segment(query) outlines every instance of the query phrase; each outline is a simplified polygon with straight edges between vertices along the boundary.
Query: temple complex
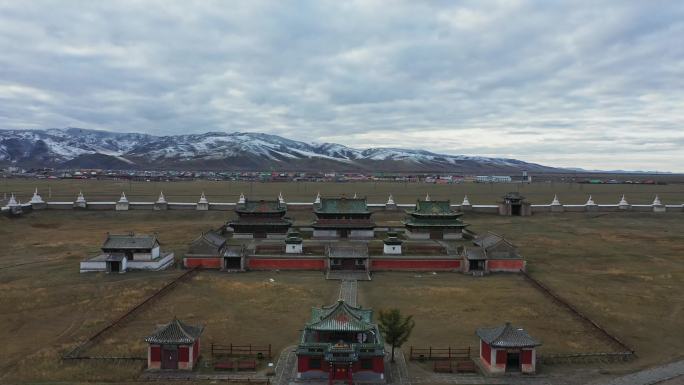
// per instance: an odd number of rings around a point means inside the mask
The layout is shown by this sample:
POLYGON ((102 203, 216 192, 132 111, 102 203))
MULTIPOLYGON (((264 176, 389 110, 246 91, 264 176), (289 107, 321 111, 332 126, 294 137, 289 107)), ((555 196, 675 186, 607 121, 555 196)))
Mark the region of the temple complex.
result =
POLYGON ((367 202, 365 198, 343 198, 321 198, 320 203, 314 205, 314 212, 317 218, 312 225, 314 232, 313 234, 314 238, 373 238, 374 234, 375 223, 370 219, 372 214, 367 207, 367 202))
POLYGON ((460 218, 463 214, 451 209, 450 201, 417 200, 414 210, 407 211, 408 216, 404 222, 406 229, 406 236, 411 239, 461 239, 463 230, 468 225, 462 222, 460 218))
POLYGON ((285 217, 287 209, 287 205, 279 200, 270 200, 250 201, 249 199, 237 203, 235 211, 239 219, 228 222, 226 226, 233 230, 233 238, 284 238, 292 224, 290 219, 285 217))
POLYGON ((297 358, 297 379, 327 379, 330 384, 338 380, 347 381, 350 385, 355 381, 362 381, 374 382, 384 381, 384 342, 378 327, 372 320, 373 310, 351 306, 340 299, 336 304, 326 307, 312 308, 311 319, 305 326, 296 352, 297 358))

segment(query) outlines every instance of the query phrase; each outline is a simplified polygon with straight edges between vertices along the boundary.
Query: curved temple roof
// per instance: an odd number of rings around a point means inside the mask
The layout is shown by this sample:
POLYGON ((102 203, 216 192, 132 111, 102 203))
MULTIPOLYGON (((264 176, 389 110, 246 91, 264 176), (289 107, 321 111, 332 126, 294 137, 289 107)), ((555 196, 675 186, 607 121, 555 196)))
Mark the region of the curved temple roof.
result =
POLYGON ((342 300, 340 300, 334 305, 318 308, 312 308, 312 314, 311 321, 306 325, 306 329, 321 331, 348 331, 357 332, 373 330, 377 327, 372 322, 372 317, 373 311, 370 309, 363 309, 351 306, 342 300))
POLYGON ((476 333, 481 339, 492 347, 503 348, 534 347, 541 345, 541 343, 529 335, 524 329, 513 326, 508 322, 504 325, 492 328, 481 328, 477 329, 476 333))

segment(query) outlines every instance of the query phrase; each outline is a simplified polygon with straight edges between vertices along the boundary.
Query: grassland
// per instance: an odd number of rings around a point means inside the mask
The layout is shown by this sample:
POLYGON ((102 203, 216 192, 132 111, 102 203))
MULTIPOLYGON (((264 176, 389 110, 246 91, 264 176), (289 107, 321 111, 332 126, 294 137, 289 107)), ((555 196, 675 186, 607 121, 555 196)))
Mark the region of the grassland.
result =
POLYGON ((617 204, 622 194, 626 194, 628 201, 633 204, 650 204, 657 193, 665 204, 681 204, 684 200, 684 184, 656 185, 600 185, 557 183, 510 184, 484 184, 470 183, 447 185, 416 183, 374 182, 326 183, 306 182, 293 182, 273 183, 212 181, 170 182, 137 182, 102 180, 46 180, 0 179, 0 194, 15 192, 22 201, 28 201, 37 187, 44 198, 56 201, 74 201, 79 191, 83 191, 87 199, 95 201, 114 201, 125 191, 130 201, 154 201, 162 190, 168 200, 180 202, 196 202, 203 191, 210 201, 225 202, 236 202, 241 192, 254 199, 275 199, 280 191, 287 201, 311 202, 319 191, 324 196, 337 196, 341 194, 365 196, 372 203, 385 203, 389 194, 393 194, 397 203, 412 203, 428 194, 434 199, 450 199, 454 202, 461 202, 464 195, 468 195, 472 204, 495 204, 508 191, 519 191, 534 204, 549 204, 556 193, 563 204, 584 204, 590 194, 598 204, 617 204))
MULTIPOLYGON (((203 230, 221 225, 232 212, 70 212, 42 211, 17 219, 0 218, 0 336, 4 342, 0 354, 0 383, 33 383, 63 381, 132 381, 141 370, 139 364, 62 363, 58 356, 182 272, 174 269, 155 273, 136 272, 120 275, 78 274, 78 261, 97 252, 106 232, 157 232, 165 248, 182 255, 188 243, 203 230)), ((465 219, 477 233, 491 230, 507 235, 527 258, 530 272, 636 349, 639 358, 629 365, 630 369, 683 358, 682 317, 684 313, 684 221, 679 214, 640 214, 634 213, 537 215, 527 219, 468 214, 465 219)), ((377 308, 396 306, 416 317, 417 327, 409 345, 473 344, 475 327, 490 325, 507 320, 524 325, 544 342, 543 352, 594 351, 607 349, 607 342, 528 286, 520 277, 493 275, 479 280, 457 274, 424 275, 384 273, 361 285, 360 304, 377 308)), ((145 352, 141 338, 157 324, 175 316, 207 325, 205 341, 272 343, 275 350, 296 342, 297 330, 302 326, 310 306, 329 302, 335 296, 337 285, 324 281, 318 273, 250 273, 231 275, 204 271, 140 313, 122 328, 107 335, 90 353, 125 353, 136 356, 145 352)), ((375 220, 380 223, 398 223, 402 213, 378 213, 375 220)), ((309 211, 290 212, 303 225, 312 217, 309 211)))

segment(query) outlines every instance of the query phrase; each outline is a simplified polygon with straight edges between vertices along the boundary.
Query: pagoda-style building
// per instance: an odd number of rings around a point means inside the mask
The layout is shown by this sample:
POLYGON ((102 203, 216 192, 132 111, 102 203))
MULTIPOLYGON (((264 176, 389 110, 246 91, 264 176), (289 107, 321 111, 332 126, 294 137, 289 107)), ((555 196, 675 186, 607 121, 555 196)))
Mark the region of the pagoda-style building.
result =
POLYGON ((373 310, 351 306, 340 299, 335 305, 318 308, 312 308, 311 320, 304 328, 299 345, 296 351, 298 361, 297 372, 297 379, 327 379, 330 384, 338 380, 346 381, 351 385, 353 381, 379 382, 384 381, 384 342, 377 325, 372 322, 373 310))
POLYGON ((450 201, 417 200, 414 210, 406 211, 409 216, 403 221, 406 228, 406 237, 413 239, 461 239, 463 230, 468 225, 462 222, 460 218, 462 213, 451 209, 450 201))
POLYGON ((228 222, 227 225, 233 229, 233 238, 279 238, 284 239, 289 229, 292 225, 292 221, 285 217, 287 209, 286 204, 278 200, 266 200, 254 201, 246 200, 237 203, 235 209, 238 219, 228 222))
POLYGON ((317 218, 312 225, 315 238, 373 238, 374 234, 375 223, 370 218, 372 214, 368 209, 366 198, 343 198, 321 198, 320 203, 314 203, 314 212, 317 218))

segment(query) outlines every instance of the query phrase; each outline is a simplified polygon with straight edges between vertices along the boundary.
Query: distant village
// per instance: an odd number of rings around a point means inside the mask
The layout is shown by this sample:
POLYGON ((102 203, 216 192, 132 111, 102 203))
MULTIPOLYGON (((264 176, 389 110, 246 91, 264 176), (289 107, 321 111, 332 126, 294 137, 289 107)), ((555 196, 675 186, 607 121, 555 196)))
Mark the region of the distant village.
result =
MULTIPOLYGON (((237 172, 162 170, 118 170, 86 169, 58 170, 47 168, 27 169, 11 166, 0 169, 0 177, 6 178, 63 179, 129 180, 134 181, 164 182, 199 180, 223 181, 272 182, 396 182, 442 184, 477 183, 533 183, 533 176, 524 171, 514 175, 485 175, 446 173, 404 173, 382 172, 365 173, 351 172, 298 172, 252 171, 237 172)), ((620 178, 599 176, 589 177, 569 173, 558 175, 534 174, 534 182, 544 182, 553 181, 573 183, 600 184, 666 184, 665 180, 657 180, 648 174, 638 177, 620 178)))

